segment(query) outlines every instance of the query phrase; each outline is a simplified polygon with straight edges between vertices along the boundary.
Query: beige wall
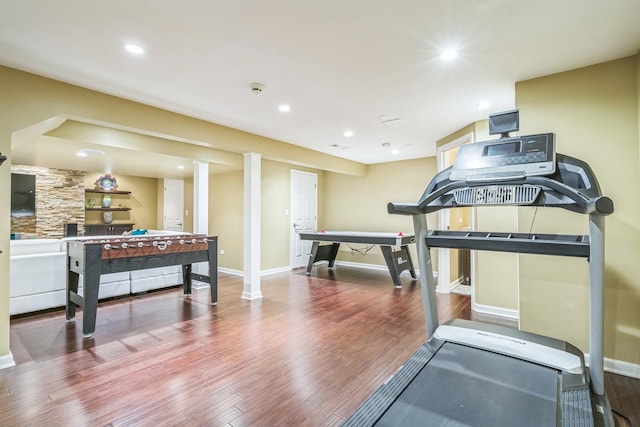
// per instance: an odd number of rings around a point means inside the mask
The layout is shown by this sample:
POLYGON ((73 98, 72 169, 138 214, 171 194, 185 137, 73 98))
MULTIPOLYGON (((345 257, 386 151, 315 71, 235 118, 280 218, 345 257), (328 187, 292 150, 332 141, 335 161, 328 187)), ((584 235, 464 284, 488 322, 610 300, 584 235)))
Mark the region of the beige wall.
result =
MULTIPOLYGON (((589 163, 598 178, 603 193, 613 199, 616 211, 606 219, 605 311, 606 315, 605 356, 633 363, 640 363, 640 262, 640 224, 638 220, 640 209, 639 122, 638 55, 585 68, 518 83, 516 87, 517 105, 520 110, 521 133, 556 132, 557 152, 579 158, 589 163)), ((526 329, 562 338, 588 351, 587 325, 588 311, 588 267, 586 261, 577 259, 538 257, 524 255, 520 257, 521 295, 521 326, 526 329)), ((587 217, 546 208, 538 211, 533 230, 578 234, 587 233, 587 217)), ((520 209, 519 221, 522 232, 531 226, 532 209, 520 209)))
MULTIPOLYGON (((116 207, 120 204, 128 206, 132 210, 120 212, 118 211, 113 212, 113 223, 134 223, 133 228, 150 229, 158 229, 157 219, 158 205, 158 185, 162 186, 162 181, 154 178, 137 177, 124 175, 113 175, 117 182, 119 191, 131 191, 130 195, 120 195, 116 194, 112 195, 112 207, 116 207)), ((96 180, 104 174, 90 172, 85 173, 85 188, 90 189, 94 188, 96 180)), ((86 212, 86 223, 95 224, 99 224, 103 223, 101 212, 86 212)), ((101 194, 87 194, 86 198, 94 198, 98 207, 101 202, 101 194)))
MULTIPOLYGON (((290 211, 290 184, 291 170, 300 170, 318 174, 318 201, 319 211, 324 202, 324 172, 315 169, 296 167, 276 161, 265 160, 261 161, 261 271, 290 267, 290 217, 285 214, 285 210, 290 211)), ((243 271, 243 172, 224 173, 210 176, 210 212, 209 220, 210 232, 219 236, 219 248, 226 252, 218 258, 221 267, 239 271, 243 271)))
MULTIPOLYGON (((412 216, 392 215, 387 214, 387 203, 392 202, 416 203, 437 169, 435 157, 369 165, 367 176, 358 177, 326 172, 325 187, 326 199, 323 212, 323 220, 319 225, 319 229, 336 230, 355 230, 360 231, 413 232, 412 216)), ((374 248, 364 256, 351 251, 347 245, 341 245, 337 260, 385 265, 383 256, 378 248, 374 248)), ((436 215, 428 215, 429 224, 436 224, 436 215)), ((415 259, 415 248, 412 244, 412 255, 415 259)), ((361 248, 366 245, 351 245, 355 248, 361 248)))
MULTIPOLYGON (((0 169, 0 190, 8 194, 10 187, 11 145, 15 134, 20 133, 23 138, 26 129, 43 133, 51 132, 51 124, 59 117, 73 119, 73 123, 68 121, 54 132, 59 137, 82 134, 88 137, 97 135, 90 123, 104 125, 105 135, 124 134, 113 129, 128 129, 129 133, 133 132, 165 138, 167 142, 156 147, 148 138, 127 138, 119 147, 130 149, 142 149, 135 144, 145 144, 146 149, 166 154, 180 154, 193 153, 195 160, 201 160, 201 156, 212 162, 226 162, 229 158, 225 151, 234 153, 259 152, 263 158, 301 166, 359 175, 366 173, 366 165, 313 151, 279 141, 259 136, 93 91, 5 67, 0 66, 0 146, 0 151, 9 158, 0 169), (176 146, 176 141, 183 143, 176 146)), ((10 204, 0 204, 0 301, 0 358, 9 354, 9 256, 10 204)), ((155 211, 152 218, 139 218, 140 223, 158 224, 155 211)), ((157 204, 157 188, 152 189, 157 204)), ((108 143, 99 139, 95 144, 108 143)))
POLYGON ((285 215, 285 211, 290 209, 290 165, 272 161, 266 160, 261 163, 261 268, 262 271, 290 265, 290 244, 289 240, 290 230, 290 217, 285 215))
MULTIPOLYGON (((518 292, 519 288, 518 265, 518 254, 498 252, 476 251, 476 280, 474 292, 475 301, 478 305, 516 311, 519 305, 518 292)), ((477 207, 476 212, 476 230, 481 231, 502 232, 500 231, 512 232, 518 229, 517 214, 517 209, 513 207, 477 207)))
POLYGON ((305 168, 294 168, 287 164, 273 161, 266 160, 262 162, 261 175, 262 192, 261 197, 262 210, 261 239, 261 270, 270 270, 290 266, 290 235, 292 228, 289 214, 285 215, 285 210, 290 211, 291 170, 295 169, 318 174, 318 204, 322 206, 320 202, 324 187, 324 172, 305 168))
POLYGON ((243 185, 243 171, 212 175, 209 180, 209 234, 218 236, 218 250, 224 250, 224 254, 219 256, 219 267, 242 271, 243 267, 243 196, 244 192, 243 185))

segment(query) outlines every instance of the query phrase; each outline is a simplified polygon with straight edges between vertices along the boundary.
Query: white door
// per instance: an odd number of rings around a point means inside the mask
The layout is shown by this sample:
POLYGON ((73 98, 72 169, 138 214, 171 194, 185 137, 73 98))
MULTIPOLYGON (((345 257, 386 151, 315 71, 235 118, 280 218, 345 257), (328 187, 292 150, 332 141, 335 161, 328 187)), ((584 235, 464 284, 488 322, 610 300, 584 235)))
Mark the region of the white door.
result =
POLYGON ((300 231, 316 231, 317 227, 317 174, 293 170, 291 172, 291 183, 290 220, 291 230, 290 234, 291 268, 297 268, 307 265, 312 242, 300 240, 299 235, 300 231))
POLYGON ((183 231, 184 194, 184 180, 164 179, 164 222, 163 227, 165 230, 178 231, 183 231))

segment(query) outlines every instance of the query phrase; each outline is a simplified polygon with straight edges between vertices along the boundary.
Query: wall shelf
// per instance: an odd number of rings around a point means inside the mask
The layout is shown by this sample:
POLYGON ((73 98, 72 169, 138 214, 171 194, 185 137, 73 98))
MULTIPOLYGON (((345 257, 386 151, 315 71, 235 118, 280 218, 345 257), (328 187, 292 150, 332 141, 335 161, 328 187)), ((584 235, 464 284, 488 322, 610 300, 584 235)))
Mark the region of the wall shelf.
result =
MULTIPOLYGON (((106 212, 131 212, 132 208, 125 206, 119 206, 118 203, 128 199, 132 193, 131 191, 113 190, 111 191, 98 188, 90 189, 85 189, 85 211, 88 215, 85 219, 85 235, 120 235, 133 229, 134 223, 124 222, 112 222, 112 218, 109 223, 97 223, 93 222, 98 218, 97 214, 103 216, 103 222, 106 212), (111 202, 110 207, 102 207, 102 198, 107 195, 111 196, 111 202), (93 206, 88 206, 90 200, 93 206)), ((122 217, 119 221, 126 221, 131 219, 122 217)))
POLYGON ((128 207, 115 207, 111 208, 93 207, 86 207, 85 210, 88 211, 128 211, 132 209, 128 207))
MULTIPOLYGON (((85 211, 105 212, 108 211, 130 211, 131 208, 124 206, 111 206, 107 208, 102 206, 101 202, 98 197, 98 200, 95 200, 95 205, 90 206, 85 202, 85 211)), ((129 196, 131 193, 131 191, 111 191, 99 189, 85 189, 85 195, 90 194, 112 195, 115 196, 129 196)), ((86 202, 93 199, 88 199, 84 201, 86 202)))
POLYGON ((108 194, 121 194, 125 195, 127 194, 131 194, 131 191, 124 191, 116 190, 110 191, 106 190, 94 189, 85 189, 85 193, 89 193, 108 194))

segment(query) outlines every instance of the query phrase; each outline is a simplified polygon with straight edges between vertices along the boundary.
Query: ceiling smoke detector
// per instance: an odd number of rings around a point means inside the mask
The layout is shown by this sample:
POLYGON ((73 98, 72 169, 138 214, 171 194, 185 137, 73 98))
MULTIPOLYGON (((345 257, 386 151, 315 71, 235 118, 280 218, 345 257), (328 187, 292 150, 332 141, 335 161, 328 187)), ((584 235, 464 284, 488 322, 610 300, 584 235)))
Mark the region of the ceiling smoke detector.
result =
POLYGON ((264 84, 258 83, 252 83, 249 85, 252 92, 253 93, 257 95, 261 94, 264 90, 265 87, 264 84))

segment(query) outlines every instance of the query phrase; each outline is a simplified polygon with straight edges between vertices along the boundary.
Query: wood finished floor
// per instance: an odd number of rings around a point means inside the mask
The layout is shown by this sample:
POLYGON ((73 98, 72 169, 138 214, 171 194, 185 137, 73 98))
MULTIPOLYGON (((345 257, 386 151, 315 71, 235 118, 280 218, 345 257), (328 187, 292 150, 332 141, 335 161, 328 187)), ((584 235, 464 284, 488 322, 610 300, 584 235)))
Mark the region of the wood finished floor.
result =
MULTIPOLYGON (((11 319, 11 349, 17 366, 0 371, 0 426, 338 426, 426 340, 419 285, 403 274, 403 288, 393 288, 387 272, 340 266, 334 272, 320 265, 309 278, 302 269, 262 278, 263 299, 252 301, 241 300, 242 278, 220 274, 219 303, 215 308, 208 304, 208 290, 195 291, 191 298, 184 298, 179 288, 103 302, 98 311, 96 333, 92 339, 82 340, 80 310, 74 323, 66 323, 63 310, 11 319)), ((640 422, 640 380, 608 374, 605 381, 612 406, 640 422)), ((501 319, 472 315, 468 297, 454 294, 437 296, 441 322, 457 316, 514 325, 501 319)))

